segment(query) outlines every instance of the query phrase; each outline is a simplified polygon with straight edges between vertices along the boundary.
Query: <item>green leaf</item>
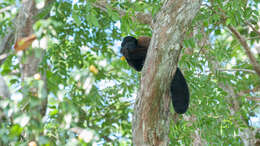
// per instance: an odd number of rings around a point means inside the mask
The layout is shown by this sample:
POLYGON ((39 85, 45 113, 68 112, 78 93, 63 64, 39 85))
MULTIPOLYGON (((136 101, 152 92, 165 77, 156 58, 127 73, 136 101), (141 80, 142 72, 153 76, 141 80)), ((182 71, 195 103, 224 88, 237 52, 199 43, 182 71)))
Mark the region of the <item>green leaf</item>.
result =
POLYGON ((77 26, 80 26, 81 24, 80 18, 78 14, 76 12, 72 12, 72 17, 74 20, 77 26))
POLYGON ((95 26, 95 27, 99 27, 98 18, 97 20, 96 16, 94 12, 96 12, 94 10, 93 13, 92 12, 89 16, 89 23, 95 26))

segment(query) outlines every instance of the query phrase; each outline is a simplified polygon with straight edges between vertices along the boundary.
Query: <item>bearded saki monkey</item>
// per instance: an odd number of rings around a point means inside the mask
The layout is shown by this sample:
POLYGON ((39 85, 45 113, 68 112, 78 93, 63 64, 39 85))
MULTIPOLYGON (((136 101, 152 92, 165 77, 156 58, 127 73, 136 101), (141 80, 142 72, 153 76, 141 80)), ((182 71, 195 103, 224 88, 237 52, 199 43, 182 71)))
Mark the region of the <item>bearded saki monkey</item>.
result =
MULTIPOLYGON (((148 37, 140 37, 137 39, 131 36, 128 36, 124 38, 122 43, 121 44, 121 48, 120 52, 123 54, 127 61, 127 63, 137 71, 141 71, 143 67, 147 52, 150 42, 151 39, 148 37)), ((189 104, 189 91, 188 86, 184 77, 182 73, 178 67, 175 74, 171 82, 170 88, 172 101, 172 102, 175 112, 179 114, 183 114, 187 111, 189 104)))

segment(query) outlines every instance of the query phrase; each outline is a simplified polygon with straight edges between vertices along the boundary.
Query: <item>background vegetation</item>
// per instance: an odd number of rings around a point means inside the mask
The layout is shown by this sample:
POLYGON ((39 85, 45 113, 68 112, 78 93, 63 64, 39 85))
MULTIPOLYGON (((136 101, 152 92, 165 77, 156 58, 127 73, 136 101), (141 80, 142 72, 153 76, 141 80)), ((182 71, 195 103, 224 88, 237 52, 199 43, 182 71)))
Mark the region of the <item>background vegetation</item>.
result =
MULTIPOLYGON (((151 27, 139 18, 140 14, 150 15, 152 19, 156 19, 156 13, 160 8, 162 1, 156 0, 131 1, 125 0, 118 1, 72 0, 36 0, 36 13, 28 13, 23 9, 28 7, 28 2, 13 0, 0 0, 0 119, 0 145, 26 145, 30 144, 47 145, 131 145, 131 124, 134 100, 139 87, 139 74, 129 67, 119 52, 121 40, 125 35, 139 36, 143 35, 152 36, 151 27), (19 36, 19 32, 27 32, 27 28, 33 29, 33 34, 19 36), (30 22, 20 16, 24 13, 32 18, 30 22), (25 48, 21 47, 31 40, 34 40, 31 46, 25 48), (33 71, 25 69, 29 67, 34 69, 33 71)), ((191 97, 190 107, 187 113, 176 118, 172 109, 172 117, 170 133, 170 145, 250 145, 260 143, 260 110, 259 105, 260 97, 260 64, 260 17, 259 0, 204 0, 199 13, 188 30, 183 43, 183 48, 179 64, 189 85, 191 97)))

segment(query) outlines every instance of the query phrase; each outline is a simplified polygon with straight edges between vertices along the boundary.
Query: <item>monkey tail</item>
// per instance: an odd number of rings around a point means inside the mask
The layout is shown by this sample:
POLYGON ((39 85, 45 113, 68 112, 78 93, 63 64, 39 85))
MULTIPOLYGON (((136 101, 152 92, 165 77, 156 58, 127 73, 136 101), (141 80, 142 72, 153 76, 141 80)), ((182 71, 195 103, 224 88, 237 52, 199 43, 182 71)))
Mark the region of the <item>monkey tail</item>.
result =
POLYGON ((171 82, 171 88, 170 86, 172 102, 175 112, 179 114, 184 114, 187 110, 189 106, 189 98, 190 98, 188 86, 184 77, 179 68, 177 68, 175 75, 172 81, 171 82))

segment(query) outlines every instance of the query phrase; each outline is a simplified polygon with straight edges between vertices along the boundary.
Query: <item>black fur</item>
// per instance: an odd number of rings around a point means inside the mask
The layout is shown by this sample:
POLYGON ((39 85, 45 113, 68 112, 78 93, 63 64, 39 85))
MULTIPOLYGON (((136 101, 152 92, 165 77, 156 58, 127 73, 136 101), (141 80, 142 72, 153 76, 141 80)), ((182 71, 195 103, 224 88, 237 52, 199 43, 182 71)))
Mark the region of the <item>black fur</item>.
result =
POLYGON ((189 104, 189 91, 188 86, 184 77, 179 68, 177 68, 176 71, 175 75, 171 83, 171 87, 170 88, 172 96, 172 102, 174 109, 177 113, 182 114, 186 112, 188 108, 189 104))
MULTIPOLYGON (((121 48, 120 52, 124 55, 129 65, 138 71, 141 71, 146 57, 147 50, 149 46, 149 42, 148 44, 140 44, 137 42, 146 42, 141 40, 140 39, 147 39, 147 37, 140 38, 138 40, 131 36, 128 36, 124 38, 122 43, 121 44, 121 48)), ((175 75, 172 81, 171 82, 171 86, 170 88, 171 92, 172 102, 175 112, 182 114, 186 112, 188 108, 189 104, 189 91, 188 86, 184 77, 179 68, 177 68, 175 75)))
POLYGON ((121 48, 120 52, 124 55, 129 65, 135 69, 135 70, 140 71, 141 71, 142 68, 144 63, 147 51, 148 50, 142 47, 138 46, 138 42, 137 41, 134 37, 128 36, 124 38, 122 43, 121 44, 121 48))

